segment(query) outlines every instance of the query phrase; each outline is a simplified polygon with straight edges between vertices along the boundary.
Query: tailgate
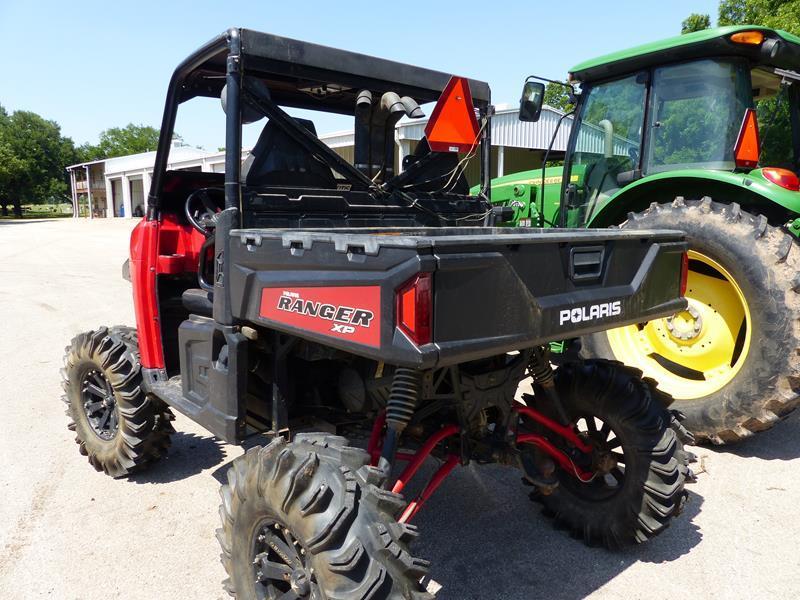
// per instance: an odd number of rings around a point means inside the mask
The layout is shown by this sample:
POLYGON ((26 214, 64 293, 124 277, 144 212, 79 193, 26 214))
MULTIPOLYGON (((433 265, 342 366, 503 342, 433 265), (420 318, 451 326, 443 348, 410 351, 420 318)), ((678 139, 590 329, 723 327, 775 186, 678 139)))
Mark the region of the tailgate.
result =
POLYGON ((687 247, 680 232, 656 231, 453 228, 421 230, 236 230, 231 233, 229 293, 234 317, 391 364, 427 368, 468 361, 671 314, 686 307, 679 295, 682 256, 687 247), (396 296, 399 289, 419 272, 433 273, 432 342, 417 346, 396 326, 396 296))
POLYGON ((679 296, 682 258, 687 247, 680 232, 642 232, 637 236, 618 236, 619 231, 584 231, 586 237, 574 232, 564 242, 506 244, 470 250, 443 247, 436 252, 437 268, 434 279, 434 335, 441 364, 460 362, 504 351, 509 348, 521 347, 574 337, 618 326, 642 322, 675 313, 686 307, 686 301, 679 296))

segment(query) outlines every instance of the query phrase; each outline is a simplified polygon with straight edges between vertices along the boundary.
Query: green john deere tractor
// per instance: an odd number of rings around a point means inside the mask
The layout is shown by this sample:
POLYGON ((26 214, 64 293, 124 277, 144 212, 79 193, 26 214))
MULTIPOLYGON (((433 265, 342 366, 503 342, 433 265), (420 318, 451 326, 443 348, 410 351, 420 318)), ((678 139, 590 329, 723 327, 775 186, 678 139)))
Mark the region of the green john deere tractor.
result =
MULTIPOLYGON (((618 52, 579 64, 570 72, 570 88, 575 104, 572 126, 563 166, 496 178, 492 187, 492 202, 513 208, 513 224, 603 227, 618 226, 629 229, 672 228, 685 230, 689 239, 688 309, 670 317, 592 335, 582 341, 583 353, 616 359, 637 367, 677 400, 675 406, 687 415, 686 424, 698 438, 720 444, 739 440, 771 426, 800 403, 800 181, 800 38, 785 32, 754 26, 733 26, 702 31, 618 52), (771 136, 785 136, 789 156, 771 156, 769 165, 759 162, 759 152, 769 140, 759 140, 758 122, 770 117, 755 112, 759 101, 771 98, 772 111, 790 115, 791 129, 771 127, 771 136)), ((519 113, 522 120, 538 120, 544 88, 533 76, 526 81, 519 113)))

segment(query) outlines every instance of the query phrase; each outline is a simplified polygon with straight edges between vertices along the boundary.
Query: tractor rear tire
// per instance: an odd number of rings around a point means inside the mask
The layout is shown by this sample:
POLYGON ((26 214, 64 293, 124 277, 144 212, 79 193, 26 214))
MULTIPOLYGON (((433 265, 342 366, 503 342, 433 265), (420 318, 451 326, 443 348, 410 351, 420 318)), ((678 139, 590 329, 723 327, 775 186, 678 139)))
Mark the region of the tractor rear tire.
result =
POLYGON ((94 468, 113 477, 124 477, 165 456, 170 443, 170 436, 174 431, 171 422, 175 418, 169 409, 161 400, 145 394, 141 386, 142 381, 136 330, 126 327, 116 327, 109 329, 104 327, 97 330, 79 334, 66 349, 62 373, 63 400, 67 405, 66 415, 71 418, 67 428, 75 432, 79 450, 94 468))
POLYGON ((221 527, 216 533, 222 549, 221 560, 229 578, 222 583, 231 596, 247 600, 284 597, 346 599, 431 599, 419 580, 428 572, 428 562, 411 556, 407 545, 417 536, 416 528, 396 521, 405 504, 402 496, 382 489, 389 470, 370 466, 368 453, 360 449, 348 447, 345 438, 323 434, 299 434, 291 444, 278 437, 265 447, 252 448, 234 462, 227 474, 228 484, 221 488, 221 527))
MULTIPOLYGON (((706 198, 691 202, 678 198, 670 204, 653 204, 641 214, 629 214, 623 229, 678 229, 686 232, 690 250, 690 284, 686 294, 692 303, 697 290, 692 290, 692 253, 711 263, 716 263, 733 279, 750 317, 739 329, 727 373, 724 365, 717 371, 724 374, 717 389, 713 387, 714 377, 701 376, 690 370, 694 361, 689 355, 684 362, 665 362, 659 353, 627 352, 632 346, 611 343, 622 329, 592 334, 583 340, 583 355, 612 358, 634 366, 659 382, 659 388, 676 398, 673 407, 685 415, 684 425, 698 440, 721 444, 738 441, 771 427, 800 404, 800 246, 790 234, 768 224, 766 217, 745 212, 737 203, 721 204, 706 198)), ((691 343, 713 341, 714 329, 701 324, 699 334, 691 343)), ((708 297, 696 305, 700 310, 715 310, 708 316, 721 315, 708 297)), ((678 339, 673 341, 677 350, 691 352, 699 350, 678 339)), ((712 278, 704 281, 724 281, 727 275, 711 268, 712 278)), ((644 333, 650 327, 668 320, 659 320, 641 326, 644 333)), ((661 328, 661 337, 670 340, 670 332, 661 328)), ((701 262, 694 261, 701 270, 709 268, 701 262)))
POLYGON ((544 514, 554 519, 557 528, 566 528, 574 538, 582 539, 589 546, 603 546, 613 549, 644 542, 664 531, 683 508, 687 495, 684 489, 689 459, 673 425, 674 416, 665 406, 652 387, 636 371, 614 362, 603 360, 588 360, 565 364, 555 371, 555 385, 565 411, 582 433, 599 448, 605 445, 617 460, 617 466, 607 474, 598 473, 592 481, 585 483, 563 470, 556 470, 559 485, 549 494, 533 493, 530 497, 544 506, 544 514))

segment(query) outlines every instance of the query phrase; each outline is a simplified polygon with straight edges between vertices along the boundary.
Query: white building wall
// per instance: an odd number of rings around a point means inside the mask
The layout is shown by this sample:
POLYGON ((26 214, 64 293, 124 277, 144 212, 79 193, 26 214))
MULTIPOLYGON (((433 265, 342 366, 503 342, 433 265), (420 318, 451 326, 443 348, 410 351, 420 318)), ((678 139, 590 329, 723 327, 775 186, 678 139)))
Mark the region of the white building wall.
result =
MULTIPOLYGON (((519 121, 517 108, 498 107, 492 121, 492 145, 498 148, 498 166, 502 174, 505 169, 505 153, 501 148, 546 149, 550 143, 559 120, 565 113, 545 105, 538 123, 526 123, 519 121)), ((146 212, 156 152, 149 152, 113 158, 104 161, 105 183, 108 210, 106 215, 110 217, 119 215, 118 207, 114 205, 112 189, 119 189, 126 219, 132 217, 132 203, 130 181, 133 178, 142 180, 144 200, 143 208, 146 212), (119 182, 118 187, 111 182, 119 182)), ((171 147, 167 168, 171 170, 193 168, 199 168, 205 172, 224 172, 225 152, 210 153, 192 147, 171 147)), ((428 119, 411 120, 404 117, 398 124, 395 138, 398 145, 399 162, 402 166, 402 158, 412 152, 416 142, 422 138, 428 119)), ((353 131, 340 131, 319 136, 321 140, 341 153, 352 147, 354 143, 353 131)), ((565 152, 573 120, 571 116, 563 120, 553 143, 553 152, 565 152)), ((584 142, 591 147, 601 147, 603 137, 599 130, 596 135, 592 132, 584 142)), ((615 138, 615 153, 621 153, 627 150, 629 144, 627 140, 615 138)), ((242 161, 248 156, 250 150, 242 150, 242 161)), ((73 194, 75 188, 73 176, 73 194)), ((74 165, 70 170, 81 165, 74 165)))

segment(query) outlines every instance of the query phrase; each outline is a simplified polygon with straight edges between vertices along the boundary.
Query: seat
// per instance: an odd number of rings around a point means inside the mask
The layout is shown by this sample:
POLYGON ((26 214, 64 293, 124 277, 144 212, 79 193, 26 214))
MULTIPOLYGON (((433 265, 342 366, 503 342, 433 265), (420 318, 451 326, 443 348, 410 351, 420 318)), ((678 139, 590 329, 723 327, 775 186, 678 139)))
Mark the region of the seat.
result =
MULTIPOLYGON (((282 186, 336 189, 336 181, 330 168, 316 158, 286 132, 278 127, 273 121, 269 121, 264 127, 254 148, 242 167, 242 179, 246 186, 282 186)), ((316 131, 313 122, 302 119, 295 120, 316 137, 316 131)))
POLYGON ((190 288, 183 292, 181 298, 183 306, 192 314, 209 317, 213 317, 213 293, 197 288, 190 288))

